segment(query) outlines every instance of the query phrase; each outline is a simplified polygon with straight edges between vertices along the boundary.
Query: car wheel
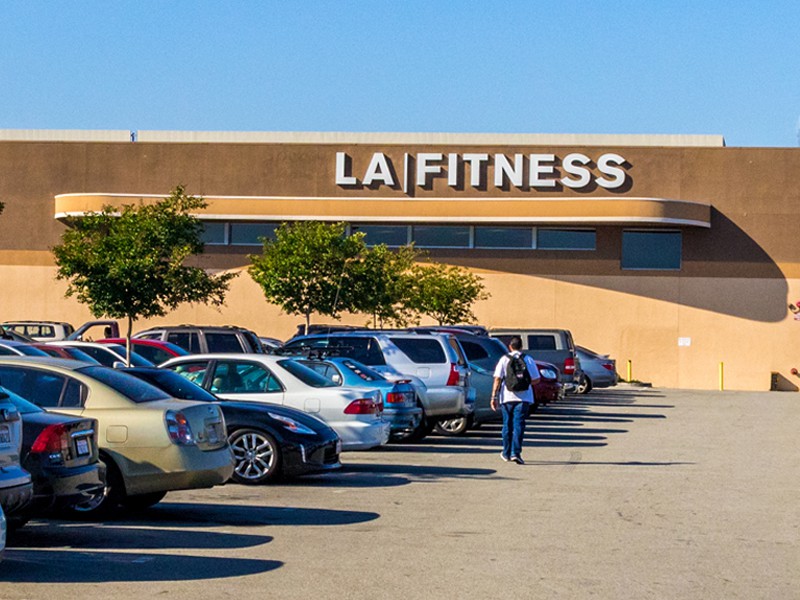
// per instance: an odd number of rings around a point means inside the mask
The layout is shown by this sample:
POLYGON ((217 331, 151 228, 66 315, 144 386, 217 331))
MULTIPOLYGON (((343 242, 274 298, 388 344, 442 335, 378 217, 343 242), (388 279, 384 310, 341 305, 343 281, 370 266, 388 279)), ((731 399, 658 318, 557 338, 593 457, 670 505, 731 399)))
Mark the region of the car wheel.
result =
POLYGON ((253 429, 241 429, 233 432, 228 438, 235 458, 235 467, 231 478, 238 483, 251 485, 262 484, 277 479, 280 472, 281 455, 279 445, 273 436, 265 432, 253 429))
POLYGON ((411 433, 402 440, 408 442, 418 442, 424 439, 433 430, 434 424, 427 418, 423 412, 422 416, 418 425, 411 433))
POLYGON ((576 391, 580 394, 585 394, 591 391, 592 387, 592 384, 590 379, 584 375, 581 379, 576 391))
POLYGON ((106 517, 116 509, 125 496, 123 479, 115 464, 109 460, 101 460, 106 466, 106 478, 105 485, 102 491, 86 501, 70 506, 64 507, 61 512, 70 517, 84 519, 94 519, 106 517))
POLYGON ((166 495, 167 491, 156 492, 126 496, 121 502, 124 507, 131 510, 142 510, 150 507, 161 501, 166 495))
POLYGON ((441 420, 436 423, 435 428, 438 433, 448 436, 460 436, 465 434, 471 425, 471 419, 468 415, 456 418, 441 420))

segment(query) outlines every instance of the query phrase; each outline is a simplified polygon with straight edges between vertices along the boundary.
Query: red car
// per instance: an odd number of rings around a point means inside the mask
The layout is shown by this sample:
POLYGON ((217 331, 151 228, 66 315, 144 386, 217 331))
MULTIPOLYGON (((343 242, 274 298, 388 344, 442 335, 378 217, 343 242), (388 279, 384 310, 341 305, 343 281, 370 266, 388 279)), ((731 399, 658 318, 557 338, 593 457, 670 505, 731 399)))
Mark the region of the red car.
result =
MULTIPOLYGON (((133 351, 154 364, 159 365, 169 359, 178 356, 183 356, 191 353, 176 345, 166 341, 146 339, 138 339, 132 338, 131 341, 133 351)), ((99 340, 97 343, 126 345, 126 338, 108 338, 99 340)))

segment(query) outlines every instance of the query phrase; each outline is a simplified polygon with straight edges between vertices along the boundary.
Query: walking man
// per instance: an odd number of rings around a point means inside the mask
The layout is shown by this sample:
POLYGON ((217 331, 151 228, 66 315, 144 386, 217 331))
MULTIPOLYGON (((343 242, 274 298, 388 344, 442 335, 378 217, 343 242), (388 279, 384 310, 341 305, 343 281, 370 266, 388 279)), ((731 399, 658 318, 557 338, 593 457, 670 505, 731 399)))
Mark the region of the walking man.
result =
POLYGON ((534 400, 533 385, 539 381, 540 375, 534 359, 521 353, 522 343, 520 336, 513 336, 508 344, 509 353, 501 358, 495 368, 491 404, 492 410, 497 411, 499 406, 502 411, 503 421, 502 433, 503 445, 501 456, 504 461, 512 461, 518 464, 524 464, 521 453, 525 429, 525 419, 534 400))

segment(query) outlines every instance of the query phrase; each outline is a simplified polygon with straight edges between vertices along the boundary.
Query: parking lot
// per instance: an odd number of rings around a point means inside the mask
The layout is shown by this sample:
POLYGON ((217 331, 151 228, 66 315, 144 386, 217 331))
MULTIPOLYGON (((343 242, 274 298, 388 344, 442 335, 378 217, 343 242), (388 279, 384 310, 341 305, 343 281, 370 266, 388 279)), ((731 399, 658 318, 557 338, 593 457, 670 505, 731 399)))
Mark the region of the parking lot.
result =
POLYGON ((32 521, 12 542, 0 567, 0 598, 199 598, 257 597, 300 598, 796 598, 800 582, 800 510, 797 499, 800 465, 797 448, 800 396, 790 393, 696 392, 621 386, 567 399, 536 414, 528 423, 523 466, 501 462, 499 426, 489 425, 460 438, 432 436, 415 445, 393 445, 379 450, 343 454, 344 470, 267 487, 226 486, 214 489, 173 493, 149 511, 100 524, 59 521, 32 521))

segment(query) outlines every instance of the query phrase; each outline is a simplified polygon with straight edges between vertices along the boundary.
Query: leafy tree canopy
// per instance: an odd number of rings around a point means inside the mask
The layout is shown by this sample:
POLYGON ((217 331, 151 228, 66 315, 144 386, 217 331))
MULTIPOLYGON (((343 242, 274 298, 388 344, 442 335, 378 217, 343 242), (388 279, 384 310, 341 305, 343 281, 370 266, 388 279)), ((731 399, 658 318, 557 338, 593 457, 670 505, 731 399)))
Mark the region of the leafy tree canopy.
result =
POLYGON ((263 254, 250 256, 251 264, 249 272, 254 281, 261 287, 267 300, 279 306, 289 314, 304 315, 308 326, 311 312, 337 318, 340 312, 351 310, 355 305, 355 294, 358 288, 355 284, 354 266, 366 250, 362 234, 346 236, 346 225, 342 223, 331 224, 314 221, 302 221, 290 223, 284 223, 277 229, 275 240, 263 239, 263 254))
POLYGON ((380 327, 387 325, 402 327, 407 325, 416 318, 415 312, 408 306, 407 301, 413 286, 413 267, 420 254, 413 246, 405 246, 393 251, 383 244, 368 249, 363 255, 361 260, 354 267, 354 276, 356 289, 354 311, 361 312, 373 316, 373 327, 380 327))
POLYGON ((86 304, 95 317, 128 318, 128 337, 133 320, 164 315, 184 302, 206 302, 218 306, 222 304, 231 279, 237 274, 210 275, 201 268, 184 265, 185 259, 203 252, 200 221, 191 213, 207 206, 202 198, 187 195, 183 186, 178 186, 169 197, 151 204, 127 205, 119 209, 107 206, 99 212, 70 220, 71 228, 62 235, 62 243, 52 249, 58 269, 56 278, 69 281, 67 296, 75 296, 79 302, 86 304))
POLYGON ((424 265, 418 264, 412 268, 412 288, 408 302, 409 307, 421 314, 432 317, 439 324, 472 323, 477 320, 471 308, 475 301, 487 299, 489 295, 485 290, 480 277, 460 267, 434 263, 424 265))

